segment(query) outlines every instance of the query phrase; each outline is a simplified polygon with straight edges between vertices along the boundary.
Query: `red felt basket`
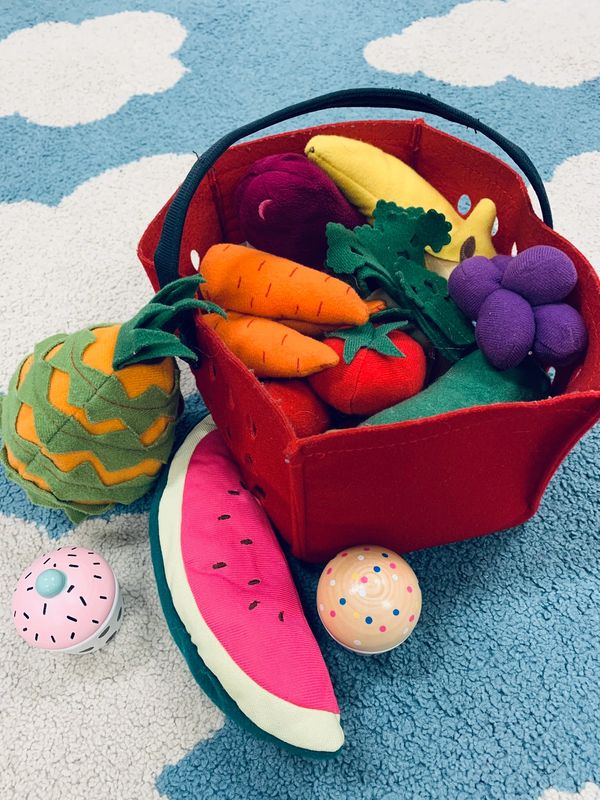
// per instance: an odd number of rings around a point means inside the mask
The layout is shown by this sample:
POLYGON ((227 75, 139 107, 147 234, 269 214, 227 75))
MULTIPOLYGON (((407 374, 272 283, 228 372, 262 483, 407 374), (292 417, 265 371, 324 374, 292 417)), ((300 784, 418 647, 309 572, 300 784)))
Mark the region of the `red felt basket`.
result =
POLYGON ((491 197, 498 207, 498 231, 493 241, 499 253, 543 243, 559 247, 575 261, 580 281, 569 301, 581 311, 588 327, 589 345, 584 361, 574 369, 560 371, 554 383, 556 396, 538 402, 502 404, 466 409, 431 418, 383 426, 334 431, 300 440, 258 380, 198 317, 186 336, 193 337, 202 358, 195 372, 197 386, 239 464, 248 485, 262 501, 272 521, 298 557, 311 561, 323 561, 349 545, 374 542, 401 552, 465 539, 517 525, 534 515, 548 481, 573 445, 600 416, 600 281, 588 260, 569 242, 552 230, 550 211, 541 179, 523 151, 477 120, 427 96, 401 90, 361 89, 338 92, 293 106, 226 135, 201 156, 176 194, 152 221, 139 243, 138 254, 155 288, 194 270, 190 256, 193 249, 201 256, 216 242, 242 242, 232 195, 240 178, 252 161, 272 153, 303 151, 308 139, 319 133, 334 133, 368 141, 410 164, 454 204, 466 193, 474 204, 483 197, 491 197), (433 113, 482 132, 502 147, 523 170, 539 197, 546 225, 534 213, 523 180, 512 168, 489 153, 425 124, 421 118, 409 121, 359 121, 323 125, 232 145, 239 139, 307 111, 344 106, 394 107, 433 113))

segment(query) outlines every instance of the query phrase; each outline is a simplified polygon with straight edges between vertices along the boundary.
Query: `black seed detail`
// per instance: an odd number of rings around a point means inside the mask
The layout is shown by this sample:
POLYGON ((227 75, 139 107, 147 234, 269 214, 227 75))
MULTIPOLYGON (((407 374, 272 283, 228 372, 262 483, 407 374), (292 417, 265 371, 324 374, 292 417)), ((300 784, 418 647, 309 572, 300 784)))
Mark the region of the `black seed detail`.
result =
POLYGON ((279 621, 284 622, 284 612, 282 611, 280 611, 278 615, 278 617, 279 621))
POLYGON ((77 546, 73 546, 69 549, 74 550, 78 549, 77 548, 77 546))
POLYGON ((44 565, 50 561, 50 558, 47 558, 43 563, 44 565))
POLYGON ((70 635, 70 639, 73 640, 75 637, 75 633, 73 630, 70 635))
POLYGON ((76 623, 78 620, 72 616, 66 615, 66 617, 67 619, 76 623))
POLYGON ((95 575, 94 573, 93 578, 98 579, 102 579, 102 576, 98 575, 95 575))
POLYGON ((256 585, 260 584, 260 579, 253 579, 249 581, 248 580, 248 585, 256 585))
POLYGON ((25 576, 25 580, 26 579, 31 576, 32 572, 30 572, 25 576))
POLYGON ((119 622, 122 616, 122 612, 123 608, 122 605, 119 609, 118 615, 117 618, 117 622, 119 622))
POLYGON ((240 542, 240 543, 245 545, 249 545, 253 544, 253 540, 248 538, 246 539, 242 539, 240 542))
POLYGON ((38 633, 35 633, 34 640, 37 641, 38 641, 39 635, 38 633))
POLYGON ((23 616, 27 619, 29 619, 30 618, 28 614, 25 612, 23 612, 23 616))
POLYGON ((55 564, 54 562, 53 567, 56 568, 57 566, 56 562, 55 564))
POLYGON ((240 494, 241 493, 237 490, 228 490, 228 494, 233 495, 239 496, 240 494))
POLYGON ((92 619, 92 623, 97 624, 99 624, 99 621, 95 619, 92 619))
POLYGON ((53 643, 56 643, 56 641, 53 635, 50 635, 50 637, 53 643))
POLYGON ((226 520, 231 518, 231 515, 227 514, 223 514, 217 517, 218 520, 226 520))
POLYGON ((87 606, 87 604, 83 596, 80 596, 80 600, 83 606, 87 606))
POLYGON ((110 625, 109 625, 100 633, 98 638, 102 638, 103 637, 107 634, 110 629, 110 625))
POLYGON ((107 596, 101 596, 103 595, 99 596, 99 599, 104 599, 104 600, 108 599, 107 596))
POLYGON ((77 554, 73 553, 69 553, 68 552, 67 557, 77 557, 77 554))
POLYGON ((256 600, 255 600, 251 602, 248 607, 248 610, 252 610, 258 606, 260 601, 256 600))
POLYGON ((25 627, 21 629, 23 630, 21 631, 25 632, 29 629, 26 627, 25 627))
POLYGON ((106 643, 107 645, 113 639, 117 632, 116 629, 109 638, 106 643))
POLYGON ((43 606, 42 614, 45 615, 46 613, 47 607, 47 603, 44 603, 43 606))
POLYGON ((79 565, 73 563, 69 563, 67 566, 70 568, 79 568, 79 565))
POLYGON ((227 566, 226 562, 217 562, 212 565, 213 570, 214 569, 219 569, 223 568, 227 566))
POLYGON ((17 614, 16 609, 13 613, 13 618, 16 617, 16 612, 17 614))
POLYGON ((67 588, 67 593, 70 593, 75 587, 74 585, 70 585, 68 589, 67 588))
POLYGON ((101 562, 92 562, 93 565, 100 565, 101 562))
POLYGON ((34 587, 33 586, 31 587, 27 587, 26 591, 30 591, 33 590, 34 587))
POLYGON ((78 652, 82 653, 81 654, 90 652, 94 649, 93 645, 92 647, 87 648, 78 652))
POLYGON ((93 555, 94 555, 94 552, 92 551, 88 551, 88 554, 93 555))

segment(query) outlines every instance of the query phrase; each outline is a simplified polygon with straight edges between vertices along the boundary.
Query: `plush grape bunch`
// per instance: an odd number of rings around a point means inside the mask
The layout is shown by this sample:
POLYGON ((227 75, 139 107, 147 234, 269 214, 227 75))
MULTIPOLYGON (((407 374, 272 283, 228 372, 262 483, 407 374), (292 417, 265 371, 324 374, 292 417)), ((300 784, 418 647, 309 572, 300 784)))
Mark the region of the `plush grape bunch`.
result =
POLYGON ((517 367, 531 351, 544 366, 561 366, 572 361, 585 350, 587 339, 585 324, 577 309, 561 301, 575 288, 577 280, 576 268, 570 258, 557 248, 541 245, 528 248, 515 256, 496 256, 490 260, 484 257, 476 256, 463 261, 450 275, 448 286, 450 296, 469 318, 476 321, 476 343, 494 367, 502 370, 517 367))

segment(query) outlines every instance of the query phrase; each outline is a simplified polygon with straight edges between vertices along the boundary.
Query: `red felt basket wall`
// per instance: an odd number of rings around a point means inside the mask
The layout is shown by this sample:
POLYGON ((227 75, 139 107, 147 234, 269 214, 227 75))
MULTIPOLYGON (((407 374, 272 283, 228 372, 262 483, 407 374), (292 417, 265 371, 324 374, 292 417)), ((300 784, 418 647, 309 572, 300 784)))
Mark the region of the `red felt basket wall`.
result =
MULTIPOLYGON (((499 228, 494 240, 499 253, 542 243, 558 246, 575 261, 580 283, 569 300, 581 310, 589 330, 589 345, 585 359, 575 370, 560 371, 554 384, 562 394, 536 403, 500 404, 458 411, 432 418, 390 425, 330 432, 299 440, 262 385, 197 317, 196 330, 202 361, 195 373, 198 388, 239 463, 248 486, 260 497, 275 526, 300 558, 321 562, 349 545, 374 542, 402 552, 477 536, 520 524, 534 514, 549 479, 572 446, 600 416, 600 282, 591 265, 573 245, 542 223, 532 210, 526 189, 518 173, 493 155, 418 121, 366 121, 324 125, 259 139, 233 147, 222 156, 196 192, 186 218, 181 247, 180 275, 192 274, 191 250, 202 256, 214 242, 242 242, 232 197, 240 176, 255 159, 277 152, 303 152, 306 142, 317 133, 334 133, 368 141, 408 162, 455 205, 464 192, 474 204, 484 196, 497 203, 499 228)), ((154 260, 168 203, 150 224, 139 243, 138 254, 154 286, 158 288, 154 260)))

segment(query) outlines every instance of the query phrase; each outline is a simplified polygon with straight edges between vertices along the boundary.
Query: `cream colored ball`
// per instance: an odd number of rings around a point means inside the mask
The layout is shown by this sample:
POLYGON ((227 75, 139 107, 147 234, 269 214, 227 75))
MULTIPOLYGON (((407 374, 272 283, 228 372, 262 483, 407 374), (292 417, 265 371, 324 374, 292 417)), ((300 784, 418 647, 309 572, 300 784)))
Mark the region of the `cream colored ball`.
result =
POLYGON ((361 654, 378 654, 393 649, 408 638, 418 621, 422 604, 420 587, 416 576, 409 564, 394 551, 375 545, 366 545, 349 548, 341 552, 327 564, 320 578, 317 590, 317 606, 320 619, 333 639, 348 649, 361 654))

